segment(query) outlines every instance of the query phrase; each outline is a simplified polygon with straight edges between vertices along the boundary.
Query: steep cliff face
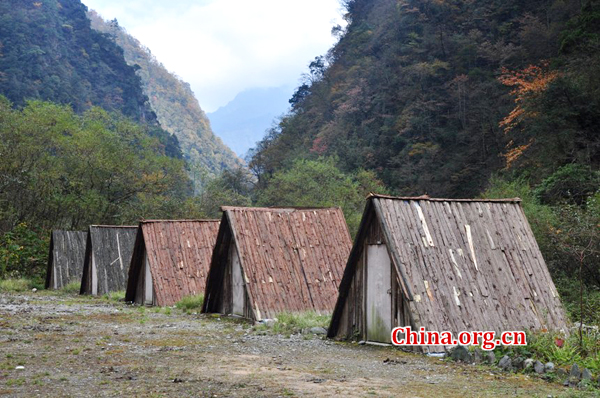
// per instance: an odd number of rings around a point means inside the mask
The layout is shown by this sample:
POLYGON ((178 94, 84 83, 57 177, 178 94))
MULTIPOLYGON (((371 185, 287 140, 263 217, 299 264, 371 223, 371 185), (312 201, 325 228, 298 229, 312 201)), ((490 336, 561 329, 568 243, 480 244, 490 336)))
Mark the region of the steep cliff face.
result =
POLYGON ((92 22, 92 27, 98 31, 104 33, 116 43, 123 48, 126 62, 136 68, 142 82, 144 91, 163 128, 178 138, 184 156, 192 167, 204 169, 210 175, 215 175, 226 169, 242 166, 243 162, 217 137, 212 132, 209 121, 197 101, 188 83, 182 81, 172 73, 168 72, 162 64, 154 57, 149 49, 145 47, 115 21, 106 21, 93 10, 87 14, 92 22))

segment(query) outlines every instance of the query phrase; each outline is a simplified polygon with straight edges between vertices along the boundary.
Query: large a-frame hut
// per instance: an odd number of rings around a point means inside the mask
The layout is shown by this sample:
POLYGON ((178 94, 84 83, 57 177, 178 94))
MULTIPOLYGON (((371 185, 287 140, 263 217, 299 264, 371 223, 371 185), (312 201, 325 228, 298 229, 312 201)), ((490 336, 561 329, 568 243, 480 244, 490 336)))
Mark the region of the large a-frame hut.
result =
POLYGON ((139 225, 136 241, 129 273, 126 296, 126 301, 149 305, 167 306, 173 305, 186 296, 203 294, 212 254, 215 244, 219 227, 219 220, 163 220, 159 221, 143 221, 139 225))
POLYGON ((89 227, 86 247, 85 258, 80 294, 102 295, 111 292, 126 290, 128 273, 137 231, 137 226, 115 226, 93 225, 89 227))
MULTIPOLYGON (((435 199, 426 197, 409 198, 371 195, 368 199, 359 230, 349 258, 339 290, 339 295, 328 333, 330 338, 354 338, 377 343, 390 343, 392 328, 399 326, 411 326, 413 331, 423 327, 429 331, 450 331, 456 334, 462 331, 494 331, 498 332, 524 330, 567 329, 567 320, 556 289, 518 199, 480 200, 435 199)), ((446 347, 421 347, 426 351, 443 351, 446 347)))
POLYGON ((311 310, 320 313, 331 313, 334 308, 338 287, 346 260, 351 248, 351 240, 342 211, 338 208, 305 209, 287 208, 259 208, 223 207, 223 214, 207 282, 203 312, 230 314, 257 321, 262 319, 275 318, 280 312, 302 312, 311 310))
POLYGON ((82 277, 85 249, 87 236, 87 232, 75 231, 54 230, 51 235, 46 279, 45 284, 45 289, 59 289, 71 282, 76 282, 80 283, 82 277))

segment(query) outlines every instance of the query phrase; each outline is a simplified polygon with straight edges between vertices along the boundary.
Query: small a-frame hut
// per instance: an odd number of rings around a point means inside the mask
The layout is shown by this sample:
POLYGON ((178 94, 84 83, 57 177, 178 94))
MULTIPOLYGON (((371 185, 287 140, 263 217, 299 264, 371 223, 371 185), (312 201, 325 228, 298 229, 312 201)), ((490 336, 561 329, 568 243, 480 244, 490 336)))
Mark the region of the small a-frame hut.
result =
POLYGON ((312 310, 321 313, 331 313, 334 307, 338 287, 346 260, 351 248, 351 240, 342 211, 338 208, 307 209, 222 207, 223 214, 209 273, 202 312, 229 314, 256 321, 275 317, 282 312, 301 312, 312 310))
POLYGON ((137 226, 113 226, 93 225, 89 227, 88 233, 80 294, 100 295, 116 291, 126 290, 128 273, 137 231, 137 226))
POLYGON ((203 294, 212 254, 215 244, 219 227, 219 220, 173 220, 169 221, 143 221, 139 225, 136 241, 130 268, 126 296, 126 301, 149 305, 168 306, 173 305, 186 296, 203 294))
POLYGON ((45 289, 59 289, 71 282, 76 282, 80 283, 83 271, 84 257, 87 236, 87 232, 75 231, 54 230, 51 234, 47 272, 45 284, 45 289))
MULTIPOLYGON (((329 338, 344 338, 357 337, 362 340, 379 343, 390 343, 393 327, 411 326, 413 331, 423 327, 429 331, 451 331, 455 334, 462 331, 494 331, 498 332, 524 330, 567 330, 567 320, 556 289, 518 199, 486 200, 469 200, 435 199, 426 197, 408 198, 371 195, 368 199, 359 230, 349 258, 339 290, 339 295, 328 333, 329 338)), ((443 351, 446 347, 421 347, 425 351, 443 351)))

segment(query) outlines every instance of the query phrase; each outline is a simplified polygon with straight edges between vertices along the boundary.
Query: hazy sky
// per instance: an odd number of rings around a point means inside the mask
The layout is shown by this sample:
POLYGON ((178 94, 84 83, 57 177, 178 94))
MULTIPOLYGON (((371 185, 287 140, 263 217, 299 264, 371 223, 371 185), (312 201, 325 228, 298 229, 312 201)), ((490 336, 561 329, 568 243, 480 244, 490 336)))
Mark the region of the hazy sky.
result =
POLYGON ((190 83, 203 109, 210 112, 227 103, 245 89, 257 87, 297 86, 301 74, 307 70, 307 65, 315 56, 324 54, 335 41, 330 32, 333 25, 342 24, 342 10, 339 0, 125 0, 82 0, 89 8, 97 11, 106 19, 118 18, 119 24, 148 48, 167 69, 190 83))

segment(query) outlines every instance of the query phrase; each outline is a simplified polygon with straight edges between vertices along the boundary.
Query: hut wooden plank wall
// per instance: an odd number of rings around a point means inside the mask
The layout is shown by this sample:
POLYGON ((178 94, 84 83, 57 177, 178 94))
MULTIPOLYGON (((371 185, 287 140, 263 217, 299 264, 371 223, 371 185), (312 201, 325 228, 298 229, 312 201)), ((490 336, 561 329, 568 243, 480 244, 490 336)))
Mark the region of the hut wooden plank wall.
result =
POLYGON ((219 228, 219 220, 172 220, 168 221, 145 221, 140 223, 129 273, 126 296, 126 301, 149 305, 168 306, 173 305, 186 296, 204 293, 208 271, 219 228))
POLYGON ((87 232, 75 231, 54 230, 51 235, 48 264, 45 285, 45 289, 59 289, 71 282, 76 281, 80 283, 82 277, 85 249, 87 236, 87 232))
POLYGON ((254 320, 273 318, 279 313, 286 311, 295 312, 314 310, 320 313, 331 313, 334 307, 337 291, 345 263, 351 247, 351 240, 342 211, 338 208, 314 209, 224 207, 221 223, 207 283, 203 312, 231 314, 254 320))
POLYGON ((127 285, 127 278, 137 232, 137 226, 108 226, 94 225, 89 227, 88 233, 80 294, 102 295, 110 292, 126 290, 127 285))
MULTIPOLYGON (((365 341, 389 343, 392 328, 398 326, 424 327, 429 330, 460 332, 493 330, 497 332, 528 329, 541 329, 567 330, 566 317, 555 287, 518 199, 492 200, 457 200, 422 198, 400 198, 372 195, 368 200, 358 234, 348 261, 340 287, 339 296, 328 333, 328 337, 347 338, 358 335, 365 341)), ((429 347, 422 350, 442 351, 445 347, 429 347)))

